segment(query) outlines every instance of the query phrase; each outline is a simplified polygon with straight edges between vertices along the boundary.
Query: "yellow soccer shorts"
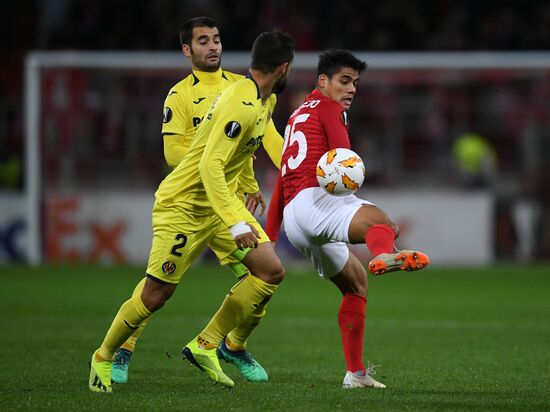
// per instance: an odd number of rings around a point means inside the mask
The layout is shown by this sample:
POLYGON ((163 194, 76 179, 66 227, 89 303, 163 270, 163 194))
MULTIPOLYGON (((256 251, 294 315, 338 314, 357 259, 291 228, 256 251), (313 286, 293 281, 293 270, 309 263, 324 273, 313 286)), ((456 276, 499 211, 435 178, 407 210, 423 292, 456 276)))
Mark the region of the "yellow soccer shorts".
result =
POLYGON ((207 246, 214 252, 222 266, 228 266, 236 277, 239 278, 249 273, 247 267, 242 263, 242 261, 246 255, 251 249, 247 248, 243 250, 235 249, 235 242, 230 233, 224 231, 215 236, 207 246), (234 251, 228 255, 227 251, 234 248, 234 251))
MULTIPOLYGON (((216 254, 221 264, 237 263, 246 255, 246 251, 239 251, 229 229, 216 214, 205 216, 193 216, 180 208, 172 207, 165 207, 155 204, 153 211, 153 238, 146 273, 164 282, 177 284, 194 261, 199 257, 206 247, 211 247, 216 254)), ((261 236, 258 242, 262 243, 270 241, 260 224, 248 214, 243 213, 243 220, 255 227, 261 236)))

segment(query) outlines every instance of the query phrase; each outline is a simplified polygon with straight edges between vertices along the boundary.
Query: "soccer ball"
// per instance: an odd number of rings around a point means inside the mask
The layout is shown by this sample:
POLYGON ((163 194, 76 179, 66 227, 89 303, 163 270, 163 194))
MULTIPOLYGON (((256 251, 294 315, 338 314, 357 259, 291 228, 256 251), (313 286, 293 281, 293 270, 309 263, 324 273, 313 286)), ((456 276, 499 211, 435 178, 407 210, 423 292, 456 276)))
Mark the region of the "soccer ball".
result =
POLYGON ((319 185, 330 194, 341 197, 352 194, 360 188, 364 180, 365 172, 365 167, 363 161, 354 151, 344 148, 336 148, 328 151, 319 159, 316 169, 316 175, 319 185))

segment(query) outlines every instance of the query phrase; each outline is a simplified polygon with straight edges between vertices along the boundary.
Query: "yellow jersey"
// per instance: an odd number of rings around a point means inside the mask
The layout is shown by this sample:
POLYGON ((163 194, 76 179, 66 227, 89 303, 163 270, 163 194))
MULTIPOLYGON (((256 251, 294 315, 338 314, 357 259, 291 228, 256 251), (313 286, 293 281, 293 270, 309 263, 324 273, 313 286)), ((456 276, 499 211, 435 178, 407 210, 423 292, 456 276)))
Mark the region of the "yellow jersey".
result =
POLYGON ((242 200, 236 196, 239 175, 244 171, 252 171, 252 156, 263 140, 276 104, 276 95, 272 94, 263 104, 257 85, 253 79, 247 77, 235 82, 224 90, 216 99, 198 128, 186 155, 178 165, 161 183, 155 195, 157 204, 166 207, 175 206, 182 210, 185 219, 192 223, 195 217, 217 214, 225 224, 229 227, 250 217, 249 213, 242 205, 242 200))
MULTIPOLYGON (((223 90, 235 82, 245 77, 242 75, 224 71, 220 68, 215 72, 192 71, 192 73, 172 87, 169 91, 164 103, 163 114, 162 134, 164 143, 164 156, 169 166, 176 167, 187 153, 197 129, 216 97, 223 90)), ((273 163, 280 169, 283 139, 276 129, 271 121, 263 142, 263 146, 273 163)), ((247 171, 240 178, 241 191, 252 193, 259 190, 252 171, 247 171)))

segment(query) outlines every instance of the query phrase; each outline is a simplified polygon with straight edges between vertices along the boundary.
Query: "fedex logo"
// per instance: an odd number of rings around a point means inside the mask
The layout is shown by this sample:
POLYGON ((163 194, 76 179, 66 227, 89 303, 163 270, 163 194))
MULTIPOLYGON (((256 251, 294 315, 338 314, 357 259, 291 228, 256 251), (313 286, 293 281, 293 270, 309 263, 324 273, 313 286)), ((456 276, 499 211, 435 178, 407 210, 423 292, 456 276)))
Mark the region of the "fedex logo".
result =
POLYGON ((95 262, 105 260, 122 263, 127 261, 121 242, 127 228, 124 220, 116 219, 110 223, 104 223, 93 217, 85 218, 78 198, 65 198, 55 199, 48 202, 45 221, 46 225, 45 252, 47 261, 95 262))

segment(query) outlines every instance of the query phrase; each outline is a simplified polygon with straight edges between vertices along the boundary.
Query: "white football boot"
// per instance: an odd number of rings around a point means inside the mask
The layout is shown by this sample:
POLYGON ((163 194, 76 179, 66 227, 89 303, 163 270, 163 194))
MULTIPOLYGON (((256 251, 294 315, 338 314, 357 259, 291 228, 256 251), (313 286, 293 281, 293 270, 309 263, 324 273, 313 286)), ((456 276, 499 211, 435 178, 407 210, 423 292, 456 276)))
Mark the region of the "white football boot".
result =
POLYGON ((370 374, 375 374, 374 368, 380 365, 372 365, 370 363, 365 371, 359 371, 355 372, 347 371, 343 381, 342 387, 345 389, 358 388, 387 388, 383 383, 379 382, 370 376, 370 374))

